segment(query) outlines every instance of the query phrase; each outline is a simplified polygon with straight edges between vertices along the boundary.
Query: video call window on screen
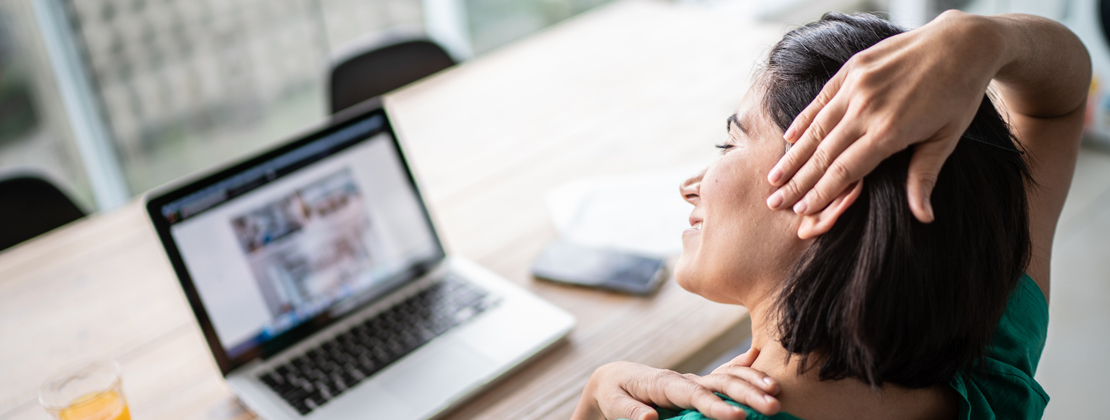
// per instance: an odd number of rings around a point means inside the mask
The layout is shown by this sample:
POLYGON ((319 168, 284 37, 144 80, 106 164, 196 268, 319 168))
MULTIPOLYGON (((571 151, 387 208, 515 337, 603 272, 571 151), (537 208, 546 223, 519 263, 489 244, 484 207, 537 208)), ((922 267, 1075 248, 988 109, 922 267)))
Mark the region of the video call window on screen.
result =
POLYGON ((439 248, 400 154, 388 134, 375 134, 383 121, 370 119, 308 144, 232 177, 228 183, 214 185, 166 205, 163 210, 186 267, 209 314, 218 339, 233 358, 344 302, 373 293, 414 263, 439 255, 439 248))
POLYGON ((233 218, 231 224, 269 310, 276 322, 272 330, 263 332, 267 335, 275 335, 304 319, 315 315, 335 301, 365 289, 388 274, 381 238, 374 235, 364 199, 349 170, 344 169, 233 218))

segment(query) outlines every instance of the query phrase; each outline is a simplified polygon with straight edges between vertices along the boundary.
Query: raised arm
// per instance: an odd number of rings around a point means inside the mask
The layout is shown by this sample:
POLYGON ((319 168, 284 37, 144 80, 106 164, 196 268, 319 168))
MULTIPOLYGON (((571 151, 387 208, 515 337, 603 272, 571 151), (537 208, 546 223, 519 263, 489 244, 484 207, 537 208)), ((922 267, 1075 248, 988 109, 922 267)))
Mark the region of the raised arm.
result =
POLYGON ((995 76, 993 83, 1000 95, 1008 122, 1028 154, 1033 177, 1038 185, 1029 190, 1030 231, 1033 248, 1032 258, 1026 271, 1040 285, 1047 299, 1049 290, 1050 260, 1054 234, 1073 176, 1086 107, 1086 98, 1091 76, 1089 57, 1085 48, 1075 35, 1058 23, 1043 18, 1025 15, 1004 15, 986 18, 987 24, 995 27, 1006 48, 1004 64, 995 76))
POLYGON ((907 183, 910 206, 918 220, 928 223, 934 218, 929 198, 939 170, 970 123, 985 90, 994 83, 1013 131, 1029 155, 1033 177, 1038 185, 1030 189, 1030 211, 1033 258, 1026 270, 1047 294, 1052 239, 1074 169, 1090 77, 1090 62, 1085 48, 1075 35, 1052 20, 1026 15, 977 16, 950 10, 921 28, 888 39, 852 57, 827 84, 816 100, 799 115, 783 136, 795 144, 768 176, 769 183, 781 187, 767 201, 773 209, 791 208, 804 215, 820 211, 847 186, 865 176, 885 158, 908 147, 915 146, 907 183))

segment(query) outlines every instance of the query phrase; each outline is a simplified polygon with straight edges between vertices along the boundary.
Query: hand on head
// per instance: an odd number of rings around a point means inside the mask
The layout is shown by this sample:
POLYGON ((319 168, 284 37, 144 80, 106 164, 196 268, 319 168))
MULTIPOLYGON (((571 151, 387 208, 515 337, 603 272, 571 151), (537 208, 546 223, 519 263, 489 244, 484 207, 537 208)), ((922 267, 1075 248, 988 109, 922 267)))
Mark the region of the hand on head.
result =
POLYGON ((783 137, 793 145, 768 175, 768 182, 780 188, 766 200, 772 210, 791 208, 800 215, 811 215, 820 212, 855 182, 861 180, 886 158, 911 146, 915 148, 910 162, 906 188, 911 211, 919 221, 928 223, 935 219, 929 198, 941 168, 972 120, 988 85, 1001 64, 998 53, 989 50, 991 43, 981 42, 983 36, 990 36, 975 22, 981 17, 949 11, 921 28, 891 37, 855 55, 827 82, 819 95, 793 122, 783 137))

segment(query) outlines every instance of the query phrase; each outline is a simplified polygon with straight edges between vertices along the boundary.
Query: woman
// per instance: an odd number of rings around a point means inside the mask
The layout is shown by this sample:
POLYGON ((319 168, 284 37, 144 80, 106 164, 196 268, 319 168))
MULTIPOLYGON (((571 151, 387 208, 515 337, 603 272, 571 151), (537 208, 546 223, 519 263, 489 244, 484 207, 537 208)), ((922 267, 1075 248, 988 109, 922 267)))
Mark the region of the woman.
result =
MULTIPOLYGON (((787 34, 771 51, 766 66, 728 123, 729 136, 718 159, 680 187, 685 199, 695 205, 674 276, 684 288, 712 300, 747 306, 753 323, 753 350, 702 378, 620 361, 599 368, 589 380, 574 415, 576 419, 611 418, 647 419, 677 414, 672 409, 695 409, 715 419, 763 418, 758 412, 783 418, 1039 418, 1049 398, 1033 379, 1046 334, 1050 260, 1054 230, 1073 174, 1091 69, 1085 48, 1067 29, 1049 20, 1023 15, 984 17, 949 11, 923 27, 907 33, 873 16, 832 14, 787 34), (985 93, 992 82, 1002 113, 985 93), (714 392, 743 404, 728 404, 714 392)), ((697 411, 686 411, 683 418, 703 418, 697 411)))

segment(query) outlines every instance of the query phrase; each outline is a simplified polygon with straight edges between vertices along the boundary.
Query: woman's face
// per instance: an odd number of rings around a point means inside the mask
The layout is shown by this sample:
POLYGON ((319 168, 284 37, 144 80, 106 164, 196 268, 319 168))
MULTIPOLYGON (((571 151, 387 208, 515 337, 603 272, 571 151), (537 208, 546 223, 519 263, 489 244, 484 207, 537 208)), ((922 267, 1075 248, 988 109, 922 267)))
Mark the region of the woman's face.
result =
POLYGON ((689 218, 692 227, 683 232, 683 252, 675 268, 676 281, 684 288, 714 301, 751 306, 758 299, 768 295, 785 274, 806 243, 798 238, 799 217, 789 211, 770 211, 765 200, 775 189, 766 179, 766 175, 783 155, 785 150, 782 132, 765 115, 760 104, 762 98, 761 89, 753 86, 745 96, 735 115, 729 119, 728 136, 720 146, 722 152, 706 169, 685 181, 681 186, 681 193, 686 200, 695 206, 689 218))

